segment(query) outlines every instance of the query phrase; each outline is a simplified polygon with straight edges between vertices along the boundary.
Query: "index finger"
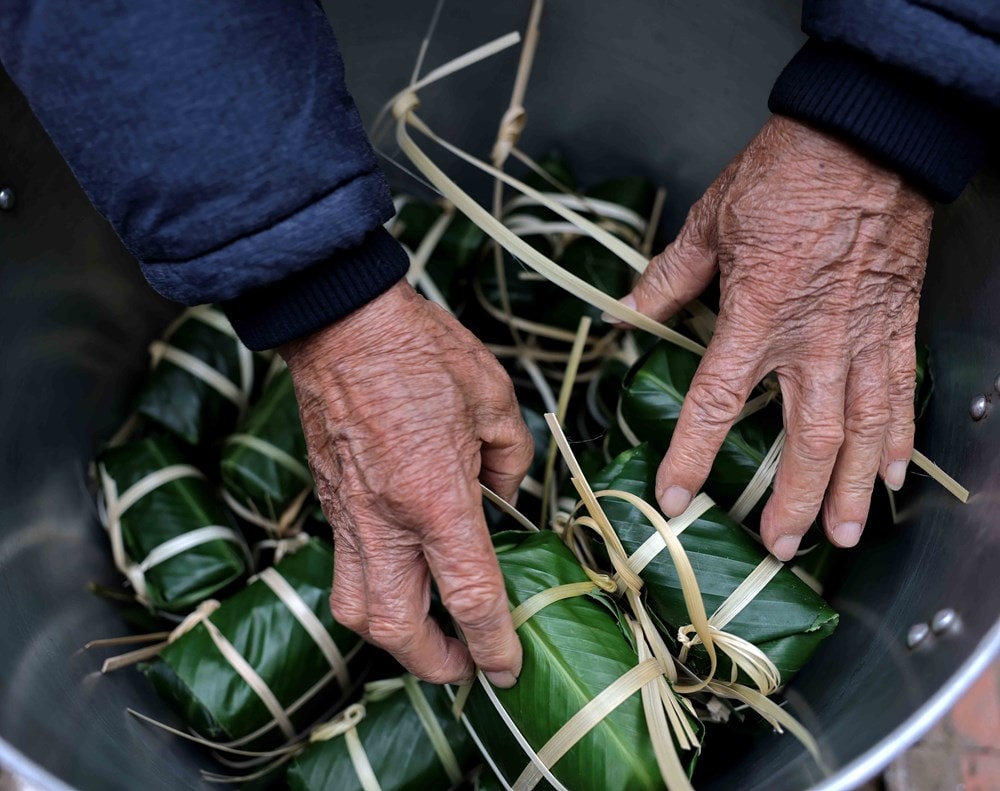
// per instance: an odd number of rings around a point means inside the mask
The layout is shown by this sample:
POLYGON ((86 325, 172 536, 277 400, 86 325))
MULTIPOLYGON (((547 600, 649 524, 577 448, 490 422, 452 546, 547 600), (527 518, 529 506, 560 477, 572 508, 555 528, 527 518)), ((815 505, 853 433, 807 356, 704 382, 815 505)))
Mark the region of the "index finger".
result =
POLYGON ((430 583, 426 562, 418 548, 380 552, 377 559, 369 558, 367 572, 367 628, 358 631, 363 637, 387 651, 409 671, 423 680, 433 683, 465 683, 472 679, 474 670, 466 647, 457 639, 446 636, 439 625, 429 613, 430 599, 430 583))
POLYGON ((486 524, 477 482, 472 481, 461 501, 442 511, 442 523, 430 526, 424 546, 424 553, 439 589, 443 603, 463 633, 473 659, 494 685, 507 688, 514 685, 521 668, 522 650, 512 624, 505 587, 486 524))
POLYGON ((752 347, 741 339, 735 339, 721 327, 710 344, 686 396, 667 452, 659 468, 656 481, 656 497, 666 515, 672 517, 680 515, 704 484, 723 441, 742 411, 747 397, 760 378, 762 353, 758 347, 752 347))

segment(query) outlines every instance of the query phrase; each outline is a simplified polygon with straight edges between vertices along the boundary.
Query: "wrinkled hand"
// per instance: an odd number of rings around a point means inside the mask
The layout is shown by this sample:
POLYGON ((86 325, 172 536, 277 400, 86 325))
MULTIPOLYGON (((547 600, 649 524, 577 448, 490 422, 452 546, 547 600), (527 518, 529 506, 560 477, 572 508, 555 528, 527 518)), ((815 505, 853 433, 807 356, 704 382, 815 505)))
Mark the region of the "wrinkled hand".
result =
POLYGON ((417 676, 434 683, 461 683, 471 680, 476 663, 498 686, 513 686, 521 665, 521 649, 510 619, 506 594, 483 515, 480 481, 511 501, 532 460, 532 439, 521 418, 511 382, 494 356, 452 317, 403 283, 334 325, 281 349, 293 377, 320 502, 333 528, 336 552, 331 607, 337 620, 388 651, 417 676), (446 635, 429 614, 431 573, 437 583, 444 604, 462 630, 469 646, 446 635))
POLYGON ((762 535, 768 548, 782 560, 790 559, 822 506, 824 528, 833 543, 844 548, 856 544, 866 521, 874 482, 879 472, 893 490, 902 485, 913 442, 916 321, 933 209, 929 201, 893 174, 839 141, 790 119, 775 116, 693 207, 677 239, 653 260, 629 298, 640 312, 663 321, 700 293, 719 269, 721 276, 721 305, 716 331, 686 399, 672 441, 657 476, 657 498, 669 516, 680 514, 704 482, 718 449, 753 387, 772 370, 780 381, 787 438, 770 499, 762 515, 762 535))

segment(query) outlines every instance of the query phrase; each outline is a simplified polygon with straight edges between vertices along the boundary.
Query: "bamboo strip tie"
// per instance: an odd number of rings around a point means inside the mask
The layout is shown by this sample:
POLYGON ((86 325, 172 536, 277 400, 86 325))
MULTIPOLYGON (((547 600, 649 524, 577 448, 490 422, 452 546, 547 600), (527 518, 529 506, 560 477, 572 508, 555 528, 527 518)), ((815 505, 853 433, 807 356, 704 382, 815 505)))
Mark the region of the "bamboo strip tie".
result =
POLYGON ((185 464, 170 465, 144 476, 119 495, 116 482, 108 473, 104 464, 99 464, 98 469, 104 503, 105 526, 109 534, 114 565, 132 585, 137 600, 144 605, 148 603, 148 589, 145 574, 152 568, 197 546, 219 540, 230 542, 238 546, 248 555, 248 550, 241 536, 227 526, 213 525, 203 526, 174 537, 156 547, 141 561, 137 562, 129 558, 124 543, 122 519, 126 512, 139 501, 164 485, 188 478, 204 479, 203 474, 193 466, 185 464))
POLYGON ((256 576, 268 586, 311 637, 326 659, 336 676, 338 683, 343 691, 349 690, 351 681, 347 665, 341 652, 322 623, 298 592, 280 573, 275 567, 269 567, 256 576))

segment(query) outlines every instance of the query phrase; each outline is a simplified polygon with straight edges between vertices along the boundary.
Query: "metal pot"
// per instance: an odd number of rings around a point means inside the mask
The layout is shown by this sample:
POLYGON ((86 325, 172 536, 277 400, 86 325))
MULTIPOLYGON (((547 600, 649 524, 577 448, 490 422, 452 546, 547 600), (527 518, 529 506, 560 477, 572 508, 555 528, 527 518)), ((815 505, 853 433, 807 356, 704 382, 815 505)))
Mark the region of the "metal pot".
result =
MULTIPOLYGON (((0 89, 0 188, 8 187, 0 214, 0 437, 0 637, 0 763, 40 788, 167 790, 198 787, 201 753, 128 717, 126 707, 167 716, 143 678, 132 672, 101 678, 98 659, 80 650, 89 639, 120 634, 124 628, 114 607, 86 592, 87 581, 115 579, 86 484, 87 459, 124 416, 128 395, 146 367, 145 346, 177 309, 154 296, 105 222, 96 215, 19 95, 4 77, 0 89)), ((832 603, 843 614, 840 628, 788 689, 789 704, 819 739, 835 774, 823 777, 791 737, 765 738, 708 782, 712 789, 848 789, 875 773, 945 712, 1000 648, 1000 531, 1000 414, 990 415, 1000 397, 1000 324, 995 303, 1000 290, 1000 182, 995 171, 981 174, 956 204, 938 210, 919 334, 932 349, 937 388, 916 445, 974 492, 964 507, 931 482, 914 475, 900 498, 901 524, 870 524, 861 547, 850 553, 832 603)), ((796 2, 591 1, 570 3, 549 2, 528 101, 528 125, 521 145, 532 152, 558 144, 584 179, 627 173, 649 173, 671 188, 666 230, 676 230, 688 206, 765 119, 769 84, 800 42, 796 2)), ((331 6, 353 90, 369 122, 383 101, 406 82, 434 4, 377 0, 331 6)), ((442 134, 477 152, 487 152, 512 83, 516 54, 510 51, 424 92, 421 114, 442 134)), ((448 3, 428 53, 430 67, 525 23, 527 2, 498 4, 448 3)), ((387 162, 385 168, 400 185, 413 187, 403 172, 387 162)), ((396 158, 391 140, 383 142, 386 155, 396 158)))

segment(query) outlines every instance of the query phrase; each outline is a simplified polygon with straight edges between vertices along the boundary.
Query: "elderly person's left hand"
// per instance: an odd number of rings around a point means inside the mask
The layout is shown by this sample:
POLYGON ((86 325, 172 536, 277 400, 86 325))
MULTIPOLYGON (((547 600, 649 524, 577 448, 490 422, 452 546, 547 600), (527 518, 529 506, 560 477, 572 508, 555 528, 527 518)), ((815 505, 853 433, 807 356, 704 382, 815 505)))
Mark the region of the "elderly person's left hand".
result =
POLYGON ((913 442, 916 324, 932 215, 931 202, 897 176, 836 139, 790 119, 774 115, 692 209, 677 239, 653 260, 626 302, 648 316, 663 321, 698 294, 719 269, 721 273, 721 304, 715 335, 693 382, 657 478, 657 497, 666 515, 679 515, 704 483, 720 445, 737 418, 751 389, 769 372, 776 371, 781 389, 787 438, 771 497, 762 515, 761 533, 768 548, 780 559, 789 560, 822 507, 825 530, 833 543, 844 548, 856 544, 866 521, 874 482, 879 472, 891 489, 902 485, 913 442))

